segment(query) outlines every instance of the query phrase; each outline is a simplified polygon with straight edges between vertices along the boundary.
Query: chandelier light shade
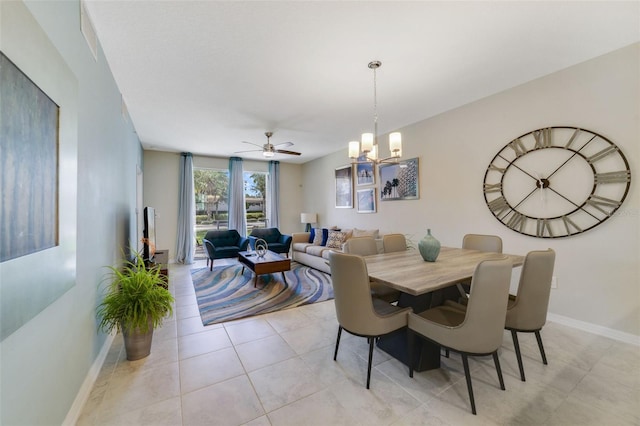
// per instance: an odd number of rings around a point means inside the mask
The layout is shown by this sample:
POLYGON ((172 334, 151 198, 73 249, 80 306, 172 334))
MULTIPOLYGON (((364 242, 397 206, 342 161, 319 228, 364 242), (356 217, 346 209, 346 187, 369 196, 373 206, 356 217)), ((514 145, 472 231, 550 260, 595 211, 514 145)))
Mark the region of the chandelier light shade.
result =
POLYGON ((402 138, 400 132, 394 132, 389 134, 389 145, 390 157, 382 159, 378 159, 377 126, 378 117, 377 112, 377 91, 376 70, 382 65, 380 61, 373 61, 368 64, 369 68, 373 70, 374 76, 374 133, 363 133, 361 136, 361 141, 350 141, 348 145, 348 155, 353 163, 374 163, 376 164, 388 162, 397 162, 402 155, 402 138))

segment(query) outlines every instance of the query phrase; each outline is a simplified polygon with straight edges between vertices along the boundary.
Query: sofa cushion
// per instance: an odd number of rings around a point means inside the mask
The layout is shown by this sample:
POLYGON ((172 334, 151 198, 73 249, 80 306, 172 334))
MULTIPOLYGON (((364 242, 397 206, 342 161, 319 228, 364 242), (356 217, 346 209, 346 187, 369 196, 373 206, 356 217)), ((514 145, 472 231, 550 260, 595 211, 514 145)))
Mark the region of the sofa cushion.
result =
POLYGON ((345 232, 329 230, 328 233, 328 237, 326 245, 327 248, 341 249, 342 245, 346 239, 346 234, 345 232))
POLYGON ((323 246, 313 245, 309 245, 306 249, 306 253, 312 255, 320 257, 322 256, 323 251, 327 250, 327 248, 323 246))
POLYGON ((328 261, 331 252, 341 252, 341 250, 330 248, 328 248, 322 252, 322 258, 327 259, 328 261))
POLYGON ((306 248, 309 246, 311 246, 314 244, 304 243, 294 243, 293 246, 293 250, 296 251, 302 252, 306 252, 306 248))

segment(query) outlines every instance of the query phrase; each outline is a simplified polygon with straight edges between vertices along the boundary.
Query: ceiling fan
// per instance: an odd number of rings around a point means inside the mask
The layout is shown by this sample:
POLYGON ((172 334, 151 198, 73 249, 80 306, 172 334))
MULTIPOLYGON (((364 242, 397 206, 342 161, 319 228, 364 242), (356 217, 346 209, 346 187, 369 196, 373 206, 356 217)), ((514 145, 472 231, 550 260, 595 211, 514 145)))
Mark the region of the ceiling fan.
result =
POLYGON ((274 145, 270 143, 270 139, 273 134, 273 132, 268 131, 264 133, 267 138, 267 143, 263 145, 259 145, 251 142, 243 141, 241 142, 248 144, 256 146, 262 149, 258 149, 243 151, 238 151, 234 153, 257 152, 262 151, 264 157, 267 158, 273 157, 276 153, 292 155, 301 155, 301 153, 293 151, 286 150, 280 148, 285 148, 293 145, 293 142, 286 142, 274 145))

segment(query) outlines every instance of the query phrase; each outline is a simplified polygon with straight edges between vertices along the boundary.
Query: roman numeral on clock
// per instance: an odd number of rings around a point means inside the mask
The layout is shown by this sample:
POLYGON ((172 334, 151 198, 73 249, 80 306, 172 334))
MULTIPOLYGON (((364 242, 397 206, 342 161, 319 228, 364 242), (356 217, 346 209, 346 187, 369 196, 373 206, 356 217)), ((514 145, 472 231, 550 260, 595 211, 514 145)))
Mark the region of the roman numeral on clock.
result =
POLYGON ((508 211, 510 208, 505 198, 504 197, 500 197, 495 199, 488 203, 488 207, 493 213, 496 217, 500 217, 498 216, 505 211, 508 211))
POLYGON ((594 177, 596 184, 619 183, 623 183, 630 182, 631 175, 629 170, 622 170, 618 171, 603 173, 596 173, 594 177))
POLYGON ((544 128, 533 132, 533 134, 535 141, 534 149, 548 148, 552 145, 551 140, 551 134, 552 128, 544 128))

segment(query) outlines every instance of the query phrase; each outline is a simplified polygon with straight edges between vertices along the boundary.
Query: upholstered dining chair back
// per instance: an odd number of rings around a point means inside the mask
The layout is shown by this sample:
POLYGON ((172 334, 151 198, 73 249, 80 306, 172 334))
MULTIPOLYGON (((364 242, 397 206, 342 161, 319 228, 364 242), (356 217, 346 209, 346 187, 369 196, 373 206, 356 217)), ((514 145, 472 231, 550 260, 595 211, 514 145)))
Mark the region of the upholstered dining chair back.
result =
MULTIPOLYGON (((378 254, 378 251, 376 241, 371 237, 354 237, 356 238, 351 238, 343 245, 343 252, 346 253, 361 256, 366 256, 378 254)), ((401 293, 377 282, 369 282, 371 296, 389 303, 392 303, 398 300, 401 293)))
POLYGON ((385 234, 383 237, 383 244, 384 252, 386 253, 404 251, 407 249, 406 239, 403 234, 385 234))
POLYGON ((398 317, 392 322, 383 315, 379 315, 374 308, 374 302, 370 294, 369 279, 365 261, 361 256, 332 252, 329 257, 334 294, 334 300, 338 322, 341 327, 353 334, 365 336, 380 336, 391 332, 406 325, 406 317, 398 317))
POLYGON ((414 332, 419 334, 447 349, 459 352, 462 358, 472 412, 476 414, 475 402, 467 356, 481 356, 492 354, 501 388, 505 389, 499 361, 498 352, 503 340, 503 323, 506 312, 512 265, 511 261, 506 257, 501 259, 483 261, 476 266, 472 279, 471 292, 466 309, 459 309, 445 305, 440 305, 422 312, 409 314, 408 323, 409 331, 409 376, 413 377, 414 332))
POLYGON ((502 345, 503 335, 503 324, 506 313, 512 266, 511 261, 505 258, 500 260, 483 261, 477 265, 472 279, 471 292, 468 302, 465 318, 462 324, 448 336, 452 345, 442 342, 446 346, 469 353, 490 353, 495 351, 502 345))
POLYGON ((353 237, 346 241, 343 247, 344 253, 355 254, 355 255, 364 256, 374 255, 378 253, 376 241, 371 237, 353 237))
POLYGON ((555 252, 551 249, 544 251, 533 251, 528 253, 525 258, 521 273, 517 294, 509 297, 505 323, 505 329, 510 330, 512 337, 522 382, 526 380, 520 347, 517 335, 518 332, 534 333, 537 341, 543 364, 548 364, 540 331, 546 321, 550 292, 555 260, 555 252))
POLYGON ((493 252, 502 253, 502 241, 500 237, 493 235, 471 234, 466 234, 463 238, 462 248, 467 249, 478 250, 486 252, 493 252))
POLYGON ((369 347, 366 387, 369 390, 374 344, 377 338, 407 326, 407 315, 412 308, 401 308, 371 297, 369 281, 366 263, 361 256, 336 252, 330 252, 329 257, 334 293, 334 300, 337 318, 339 324, 334 355, 334 362, 337 358, 341 334, 343 330, 355 335, 368 338, 369 347))
POLYGON ((541 329, 546 321, 550 292, 555 260, 555 252, 551 249, 541 251, 532 251, 527 254, 522 269, 518 289, 514 300, 510 301, 506 316, 505 327, 524 331, 532 331, 541 329))

